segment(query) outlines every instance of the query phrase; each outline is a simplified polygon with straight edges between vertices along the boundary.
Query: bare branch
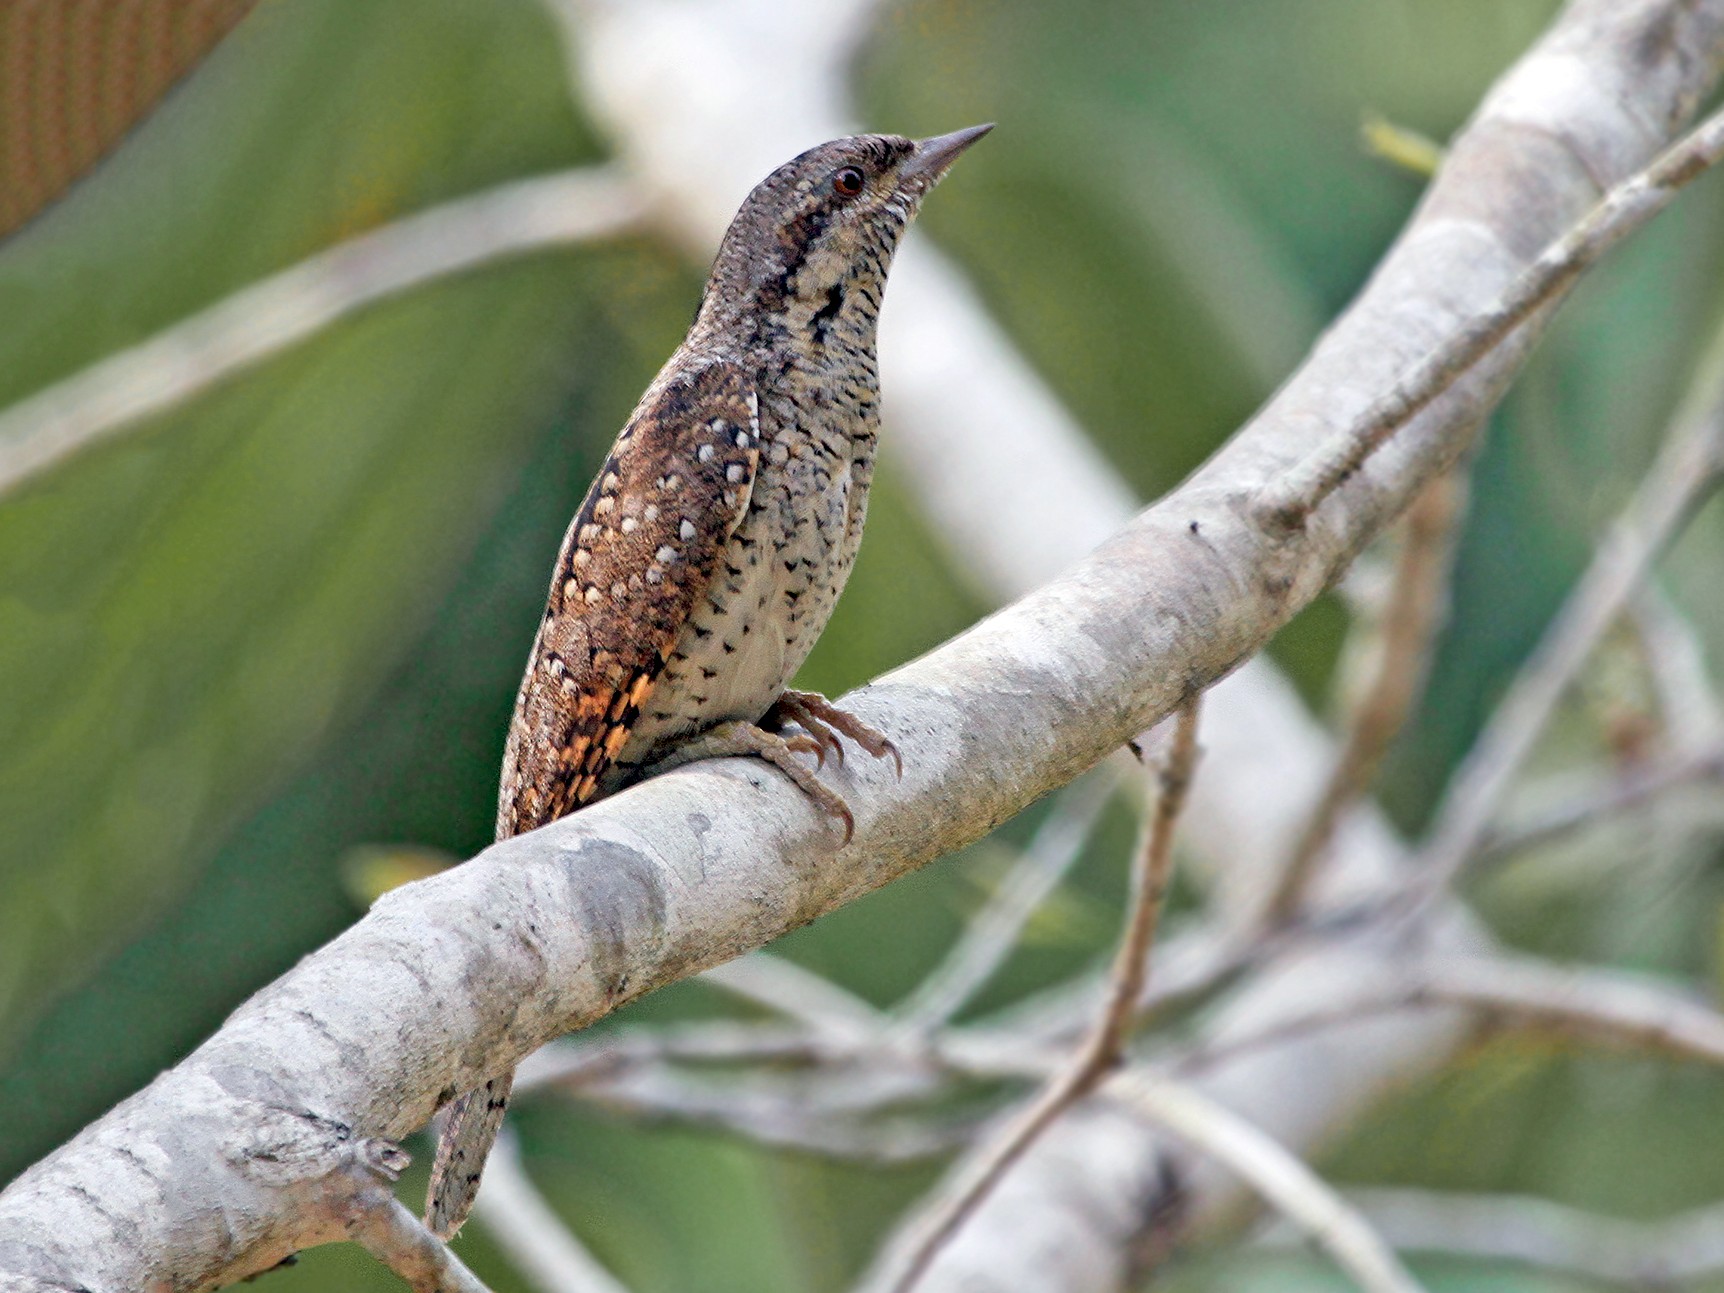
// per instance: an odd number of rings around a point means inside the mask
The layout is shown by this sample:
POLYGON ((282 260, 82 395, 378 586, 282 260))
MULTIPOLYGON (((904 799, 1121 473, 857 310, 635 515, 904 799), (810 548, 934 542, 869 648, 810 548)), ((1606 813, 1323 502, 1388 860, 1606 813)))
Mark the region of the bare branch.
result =
POLYGON ((1400 977, 1357 985, 1354 991, 1298 1014, 1290 1013, 1254 1032, 1244 1030, 1205 1046, 1184 1062, 1184 1068, 1201 1068, 1243 1051, 1272 1045, 1302 1033, 1336 1027, 1373 1014, 1435 1006, 1462 1006, 1495 1022, 1539 1029, 1607 1045, 1642 1050, 1675 1058, 1724 1065, 1724 1016, 1712 1007, 1651 979, 1599 968, 1554 966, 1532 958, 1493 955, 1467 958, 1439 958, 1409 965, 1400 977))
POLYGON ((1029 918, 1052 893, 1075 862, 1114 790, 1113 778, 1099 774, 1065 794, 1026 845, 1019 860, 941 964, 933 970, 895 1012, 902 1028, 912 1033, 929 1033, 950 1021, 998 969, 1013 948, 1029 918))
POLYGON ((639 224, 644 209, 630 188, 606 170, 584 169, 514 182, 403 218, 320 253, 232 295, 143 342, 0 411, 0 499, 61 462, 143 419, 189 400, 224 379, 287 348, 350 313, 433 280, 516 255, 615 235, 639 224))
POLYGON ((942 1247, 1039 1135, 1079 1099, 1090 1093, 1120 1060, 1124 1036, 1142 993, 1159 918, 1171 874, 1175 830, 1197 755, 1196 736, 1201 697, 1195 695, 1179 711, 1175 733, 1159 776, 1159 794, 1148 812, 1129 914, 1112 969, 1106 1000, 1090 1033, 1065 1067, 975 1161, 963 1178, 941 1196, 907 1242, 904 1255, 893 1263, 898 1273, 879 1282, 896 1293, 911 1293, 942 1247))
POLYGON ((1263 492, 1255 511, 1267 530, 1283 533, 1298 529, 1333 492, 1357 473, 1375 452, 1460 377, 1542 307, 1556 299, 1607 252, 1662 211, 1683 187, 1724 157, 1724 111, 1709 118, 1641 171, 1609 191, 1597 206, 1534 261, 1501 296, 1426 356, 1345 430, 1320 447, 1312 457, 1263 492))
POLYGON ((1653 583, 1646 584, 1634 598, 1629 611, 1644 652, 1666 730, 1677 749, 1689 751, 1715 743, 1724 729, 1724 707, 1706 664, 1704 648, 1693 626, 1653 583))
POLYGON ((763 952, 713 967, 701 976, 702 981, 806 1025, 820 1033, 847 1036, 876 1034, 885 1023, 885 1016, 866 1001, 824 977, 782 957, 763 952))
POLYGON ((1452 776, 1427 843, 1421 848, 1411 902, 1422 905, 1447 888, 1478 851, 1506 791, 1533 748, 1557 704, 1606 630, 1623 614, 1654 564, 1697 506, 1717 485, 1724 462, 1724 335, 1647 476, 1602 542, 1587 570, 1497 706, 1469 754, 1452 776))
POLYGON ((1174 838, 1198 756, 1197 734, 1202 695, 1195 695, 1178 711, 1174 733, 1158 775, 1158 793, 1149 814, 1145 841, 1140 851, 1128 921, 1113 963, 1104 1007, 1087 1047, 1086 1066, 1098 1074, 1120 1062, 1125 1035, 1146 986, 1150 962, 1172 873, 1174 838))
POLYGON ((315 1173, 300 1176, 297 1161, 308 1146, 297 1137, 270 1140, 247 1147, 257 1158, 300 1178, 300 1183, 311 1188, 306 1213, 334 1215, 345 1234, 394 1271, 418 1293, 489 1293, 485 1285, 394 1196, 391 1186, 408 1163, 408 1155, 391 1142, 377 1139, 349 1140, 336 1128, 325 1128, 325 1136, 333 1132, 333 1143, 318 1144, 315 1159, 333 1151, 334 1169, 322 1178, 315 1173))
POLYGON ((698 1022, 617 1029, 605 1035, 561 1038, 528 1057, 521 1065, 514 1091, 523 1092, 550 1085, 576 1089, 604 1085, 616 1075, 637 1067, 669 1064, 820 1063, 853 1055, 858 1042, 826 1038, 805 1026, 723 1020, 704 1020, 698 1022))
POLYGON ((1224 1165, 1319 1245, 1366 1293, 1418 1293, 1422 1288, 1364 1217, 1296 1156, 1252 1124, 1192 1088, 1131 1070, 1110 1080, 1103 1093, 1124 1102, 1192 1148, 1224 1165))
POLYGON ((1708 782, 1724 781, 1724 742, 1712 746, 1681 753, 1623 771, 1613 771, 1564 801, 1523 821, 1489 830, 1473 854, 1473 864, 1482 867, 1643 808, 1675 790, 1708 782))
POLYGON ((531 1284, 544 1293, 626 1293, 625 1286, 600 1265, 556 1215, 530 1180, 522 1163, 518 1139, 506 1128, 496 1143, 487 1164, 485 1188, 475 1203, 475 1218, 531 1284))
MULTIPOLYGON (((1345 1197, 1396 1248, 1516 1263, 1566 1273, 1588 1281, 1607 1281, 1639 1290, 1683 1286, 1717 1276, 1724 1267, 1724 1206, 1705 1207, 1657 1221, 1640 1222, 1583 1211, 1542 1198, 1512 1195, 1470 1195, 1406 1189, 1348 1189, 1345 1197)), ((1271 1232, 1264 1239, 1273 1243, 1281 1237, 1271 1232)))
POLYGON ((933 1096, 950 1089, 950 1074, 915 1075, 910 1082, 893 1083, 888 1076, 865 1068, 862 1081, 852 1083, 841 1069, 822 1084, 815 1073, 804 1080, 763 1073, 742 1077, 699 1079, 667 1067, 638 1069, 597 1083, 582 1084, 572 1094, 615 1112, 653 1121, 670 1121, 720 1130, 765 1145, 837 1159, 886 1165, 925 1160, 963 1148, 976 1135, 977 1116, 941 1112, 887 1113, 885 1107, 908 1098, 933 1096))
POLYGON ((1325 787, 1299 836, 1265 908, 1268 924, 1283 925, 1297 914, 1343 814, 1368 789, 1391 742, 1400 731, 1425 681, 1433 641, 1445 613, 1450 562, 1466 489, 1457 469, 1432 481, 1409 508, 1388 604, 1382 613, 1381 638, 1374 676, 1351 717, 1349 728, 1325 787))
POLYGON ((1603 1044, 1633 1048, 1682 1059, 1724 1066, 1724 1014, 1655 980, 1606 969, 1555 966, 1530 958, 1496 958, 1438 963, 1429 975, 1428 989, 1438 1000, 1488 1012, 1493 1016, 1603 1044))
POLYGON ((966 1142, 974 1130, 974 1118, 946 1113, 882 1116, 890 1107, 941 1096, 956 1072, 984 1079, 1041 1077, 1053 1070, 1027 1039, 964 1032, 910 1041, 907 1049, 899 1029, 885 1029, 872 1035, 806 1027, 707 1021, 653 1028, 629 1028, 605 1039, 564 1039, 529 1057, 520 1071, 517 1092, 560 1086, 576 1097, 642 1117, 665 1118, 718 1127, 767 1143, 842 1158, 893 1163, 948 1152, 966 1142), (773 1064, 774 1071, 734 1072, 743 1063, 773 1064), (694 1065, 731 1065, 712 1076, 700 1076, 694 1065))

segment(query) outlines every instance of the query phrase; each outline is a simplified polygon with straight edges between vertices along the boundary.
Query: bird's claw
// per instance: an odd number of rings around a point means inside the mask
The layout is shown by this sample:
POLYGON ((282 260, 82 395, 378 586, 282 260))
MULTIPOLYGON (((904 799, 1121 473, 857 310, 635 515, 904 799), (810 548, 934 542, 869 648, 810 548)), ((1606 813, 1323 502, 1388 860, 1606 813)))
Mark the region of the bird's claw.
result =
POLYGON ((845 753, 839 735, 847 737, 876 759, 890 755, 894 762, 896 776, 901 779, 903 772, 903 759, 896 745, 881 732, 850 713, 834 705, 819 693, 785 689, 769 713, 775 722, 793 722, 834 752, 836 762, 842 767, 845 753))

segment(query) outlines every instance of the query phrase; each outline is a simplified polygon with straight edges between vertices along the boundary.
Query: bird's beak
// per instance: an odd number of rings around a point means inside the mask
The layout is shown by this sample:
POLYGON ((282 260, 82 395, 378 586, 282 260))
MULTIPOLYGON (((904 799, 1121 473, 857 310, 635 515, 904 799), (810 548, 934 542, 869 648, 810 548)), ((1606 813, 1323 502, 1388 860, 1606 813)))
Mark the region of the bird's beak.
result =
POLYGON ((914 151, 900 169, 900 179, 907 181, 917 180, 930 187, 940 179, 958 155, 994 128, 992 122, 917 141, 914 151))

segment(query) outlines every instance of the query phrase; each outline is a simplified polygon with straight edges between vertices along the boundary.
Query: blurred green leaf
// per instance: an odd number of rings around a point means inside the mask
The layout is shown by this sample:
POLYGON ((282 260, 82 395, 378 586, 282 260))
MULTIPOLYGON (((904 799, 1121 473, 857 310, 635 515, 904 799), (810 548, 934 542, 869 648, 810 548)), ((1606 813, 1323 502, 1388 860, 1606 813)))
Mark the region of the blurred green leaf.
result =
MULTIPOLYGON (((411 644, 506 489, 580 358, 576 329, 602 312, 602 282, 571 255, 473 274, 376 309, 56 473, 0 510, 0 678, 0 816, 12 828, 0 865, 0 1055, 50 994, 74 984, 109 947, 173 902, 230 828, 369 695, 411 644)), ((536 7, 518 2, 483 20, 462 5, 346 7, 329 2, 261 8, 127 144, 61 204, 0 250, 0 390, 15 395, 40 386, 333 239, 440 198, 527 170, 577 160, 585 151, 536 7)))

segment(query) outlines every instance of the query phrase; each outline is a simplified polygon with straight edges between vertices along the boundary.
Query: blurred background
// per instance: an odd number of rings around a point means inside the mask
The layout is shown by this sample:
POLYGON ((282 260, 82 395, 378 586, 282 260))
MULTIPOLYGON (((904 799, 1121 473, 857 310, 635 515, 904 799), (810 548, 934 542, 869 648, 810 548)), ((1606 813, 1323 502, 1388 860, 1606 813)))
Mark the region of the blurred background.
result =
MULTIPOLYGON (((374 306, 0 499, 0 1183, 185 1054, 246 996, 358 917, 379 887, 489 843, 502 737, 559 539, 607 445, 690 319, 705 269, 667 240, 643 233, 494 263, 374 306)), ((1368 113, 1442 141, 1553 15, 1549 0, 1071 0, 907 0, 880 8, 855 63, 850 93, 865 127, 922 136, 989 119, 1000 124, 929 203, 916 231, 959 261, 1005 329, 1122 476, 1146 499, 1172 486, 1259 405, 1355 291, 1418 198, 1424 178, 1360 146, 1368 113)), ((608 140, 571 87, 555 25, 535 0, 10 3, 0 24, 0 405, 44 387, 346 237, 499 182, 607 158, 608 140)), ((1701 185, 1584 286, 1493 422, 1481 454, 1428 696, 1391 756, 1380 798, 1412 831, 1647 464, 1724 304, 1724 187, 1701 185)), ((886 1167, 836 1162, 540 1096, 515 1114, 532 1175, 600 1258, 635 1290, 838 1290, 855 1277, 891 1220, 937 1178, 939 1160, 886 1167)), ((1724 1196, 1724 1079, 1699 1067, 1576 1052, 1511 1035, 1489 1041, 1363 1120, 1320 1166, 1343 1182, 1525 1192, 1626 1217, 1656 1217, 1724 1196)), ((1723 890, 1717 815, 1690 805, 1657 828, 1605 830, 1519 860, 1476 886, 1481 914, 1513 946, 1716 982, 1723 890)), ((897 474, 891 428, 860 566, 800 683, 835 695, 933 646, 990 609, 978 580, 935 540, 897 474)), ((774 949, 887 1006, 918 983, 1001 875, 1003 848, 1034 827, 1036 809, 1001 835, 796 933, 774 949)), ((1112 944, 1133 822, 1118 804, 979 1010, 1086 965, 1112 944)), ((1654 708, 1630 645, 1601 653, 1538 757, 1548 772, 1657 741, 1654 708)), ((1202 1291, 1345 1287, 1318 1257, 1227 1243, 1183 1259, 1168 1287, 1202 1291)), ((1703 512, 1662 569, 1661 585, 1717 659, 1724 653, 1723 518, 1703 512)), ((1332 715, 1350 611, 1330 594, 1278 638, 1272 652, 1319 714, 1332 715)), ((355 1248, 330 1247, 269 1278, 276 1290, 395 1288, 395 1278, 355 1248)), ((1434 1289, 1562 1290, 1593 1285, 1485 1262, 1416 1261, 1434 1289)), ((722 1006, 711 987, 685 983, 629 1008, 617 1023, 698 1017, 722 1006)), ((475 1224, 462 1249, 497 1290, 523 1287, 475 1224)))

